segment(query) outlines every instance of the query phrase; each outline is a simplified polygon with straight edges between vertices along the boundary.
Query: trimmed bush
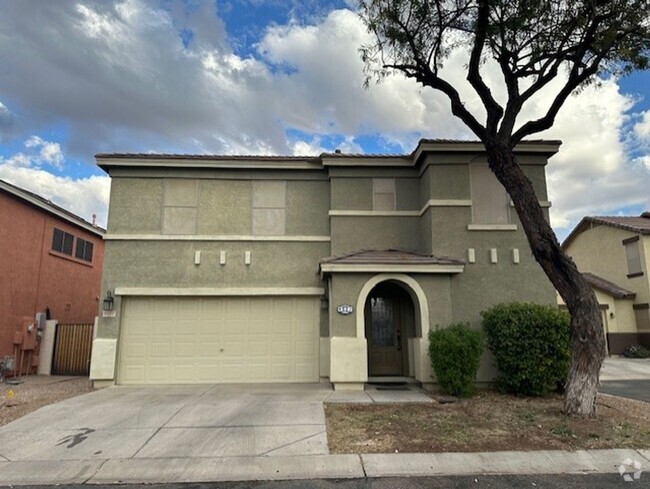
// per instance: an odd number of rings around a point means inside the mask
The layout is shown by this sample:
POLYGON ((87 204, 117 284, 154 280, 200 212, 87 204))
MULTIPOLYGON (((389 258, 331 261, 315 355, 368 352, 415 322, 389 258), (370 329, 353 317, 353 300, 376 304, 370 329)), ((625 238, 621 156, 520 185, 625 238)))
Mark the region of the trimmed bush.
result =
POLYGON ((475 380, 484 346, 483 335, 481 331, 470 329, 468 324, 460 323, 429 333, 429 354, 432 366, 439 384, 443 391, 453 396, 468 397, 475 391, 475 380))
POLYGON ((639 345, 630 345, 622 352, 622 356, 629 358, 643 359, 650 358, 650 350, 649 350, 643 346, 639 345))
POLYGON ((570 361, 570 316, 556 307, 527 303, 514 303, 499 304, 481 313, 488 346, 494 355, 500 375, 497 380, 498 386, 507 392, 523 395, 543 395, 564 384, 570 361))

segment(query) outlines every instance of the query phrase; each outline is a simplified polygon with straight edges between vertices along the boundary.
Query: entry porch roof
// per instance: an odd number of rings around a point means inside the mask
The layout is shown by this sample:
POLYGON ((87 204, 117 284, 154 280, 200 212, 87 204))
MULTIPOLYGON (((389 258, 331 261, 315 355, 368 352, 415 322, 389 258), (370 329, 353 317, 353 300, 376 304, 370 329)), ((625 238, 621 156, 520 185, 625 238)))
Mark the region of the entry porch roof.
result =
POLYGON ((439 256, 398 249, 389 249, 385 250, 363 250, 339 256, 323 258, 320 263, 320 274, 335 273, 384 273, 388 272, 399 273, 433 273, 454 274, 463 272, 465 261, 456 258, 445 256, 439 256))

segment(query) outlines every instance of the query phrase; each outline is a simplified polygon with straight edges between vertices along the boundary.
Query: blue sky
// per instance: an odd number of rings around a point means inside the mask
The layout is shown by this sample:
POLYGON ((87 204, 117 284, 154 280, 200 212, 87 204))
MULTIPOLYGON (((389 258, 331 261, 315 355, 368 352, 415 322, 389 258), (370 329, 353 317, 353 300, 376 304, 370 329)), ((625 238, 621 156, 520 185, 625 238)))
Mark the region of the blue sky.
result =
MULTIPOLYGON (((396 75, 364 91, 362 68, 357 49, 369 38, 354 11, 354 0, 113 0, 72 0, 52 3, 33 0, 5 0, 0 18, 0 151, 0 177, 39 193, 89 220, 94 213, 105 224, 110 180, 93 164, 95 152, 160 152, 250 154, 316 154, 338 148, 352 152, 381 153, 410 153, 420 137, 470 138, 468 131, 451 116, 445 99, 396 75)), ((638 73, 624 78, 604 80, 599 88, 590 87, 568 101, 554 128, 541 136, 565 141, 547 168, 553 225, 560 238, 585 214, 637 214, 650 207, 650 73, 638 73)), ((446 67, 448 79, 462 83, 464 62, 453 55, 446 67)), ((530 105, 528 115, 542 109, 549 100, 541 98, 530 105)))

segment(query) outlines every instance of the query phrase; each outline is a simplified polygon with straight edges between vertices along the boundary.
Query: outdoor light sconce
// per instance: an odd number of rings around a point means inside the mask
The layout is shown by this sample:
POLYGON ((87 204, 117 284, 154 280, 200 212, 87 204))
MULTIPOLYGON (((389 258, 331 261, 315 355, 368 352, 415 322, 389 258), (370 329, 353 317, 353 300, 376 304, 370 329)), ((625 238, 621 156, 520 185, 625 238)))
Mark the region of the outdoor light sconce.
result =
POLYGON ((107 291, 106 297, 103 301, 103 311, 112 311, 114 307, 114 299, 109 289, 109 291, 107 291))

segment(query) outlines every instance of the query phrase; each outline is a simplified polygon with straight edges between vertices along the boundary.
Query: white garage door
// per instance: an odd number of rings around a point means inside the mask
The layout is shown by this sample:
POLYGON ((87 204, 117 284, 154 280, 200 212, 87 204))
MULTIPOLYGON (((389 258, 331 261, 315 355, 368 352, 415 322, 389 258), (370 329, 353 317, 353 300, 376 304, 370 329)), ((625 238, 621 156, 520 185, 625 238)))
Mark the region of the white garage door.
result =
POLYGON ((230 383, 255 382, 318 382, 318 371, 319 299, 298 297, 236 298, 129 298, 124 301, 119 349, 118 384, 230 383))

